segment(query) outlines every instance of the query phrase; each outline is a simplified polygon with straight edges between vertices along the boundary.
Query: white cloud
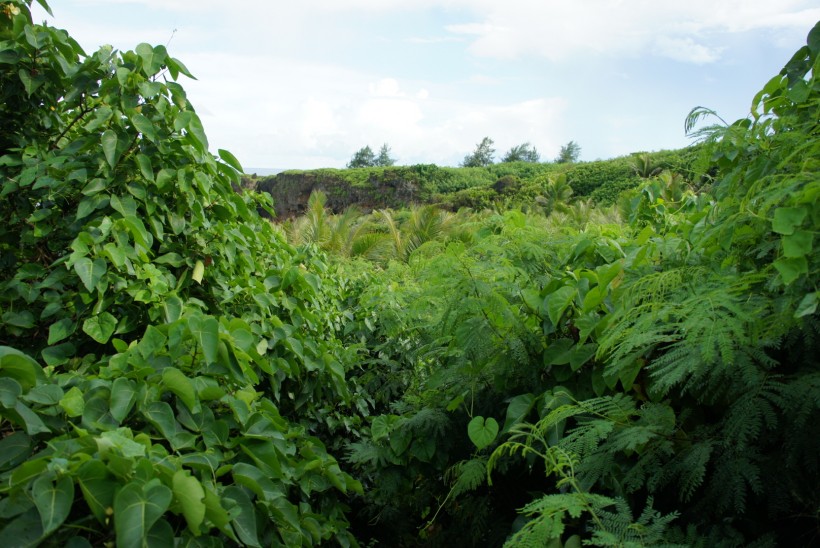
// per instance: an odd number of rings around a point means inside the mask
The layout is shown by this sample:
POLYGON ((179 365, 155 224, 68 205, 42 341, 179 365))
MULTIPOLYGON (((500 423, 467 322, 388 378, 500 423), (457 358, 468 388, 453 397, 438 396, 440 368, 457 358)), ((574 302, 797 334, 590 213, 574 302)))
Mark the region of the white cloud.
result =
POLYGON ((699 64, 710 63, 719 59, 719 50, 697 43, 690 38, 676 38, 661 36, 656 41, 657 51, 663 56, 679 61, 699 64))
POLYGON ((376 97, 400 97, 404 95, 400 90, 399 83, 394 78, 384 78, 375 83, 370 84, 369 87, 370 94, 376 97))
POLYGON ((445 30, 453 33, 460 34, 486 36, 498 32, 505 32, 509 31, 509 28, 496 26, 488 23, 465 23, 463 24, 454 24, 445 26, 445 30))
POLYGON ((302 138, 302 142, 306 148, 315 148, 323 137, 335 135, 340 133, 336 115, 331 105, 327 102, 310 98, 302 104, 302 114, 300 126, 300 134, 302 138))
POLYGON ((461 42, 464 40, 458 37, 450 36, 443 36, 441 37, 412 37, 406 40, 407 42, 417 44, 436 44, 457 42, 461 42))
POLYGON ((528 140, 540 150, 556 149, 561 141, 562 115, 567 102, 554 98, 539 98, 526 101, 509 101, 501 97, 493 101, 478 101, 453 90, 428 82, 404 80, 336 67, 238 55, 186 54, 185 61, 200 80, 184 82, 190 99, 199 111, 213 148, 225 148, 234 152, 244 166, 291 168, 342 167, 357 148, 368 145, 373 148, 387 142, 400 163, 437 163, 441 165, 456 165, 485 134, 496 140, 499 151, 528 140), (254 74, 252 82, 240 76, 254 74))
MULTIPOLYGON (((161 21, 164 14, 185 15, 180 21, 180 35, 175 40, 182 40, 191 19, 203 14, 244 30, 238 40, 263 42, 270 32, 296 39, 308 29, 314 29, 316 13, 358 15, 446 12, 465 16, 466 22, 442 26, 447 35, 430 38, 410 38, 405 41, 433 44, 448 41, 467 40, 474 55, 503 59, 536 56, 562 62, 577 55, 610 56, 653 54, 685 62, 706 63, 718 60, 720 52, 712 41, 716 35, 764 29, 796 29, 804 31, 820 19, 820 7, 812 0, 511 0, 502 3, 492 0, 303 0, 299 2, 273 3, 266 0, 246 0, 235 6, 222 0, 75 0, 75 4, 94 7, 99 11, 110 5, 137 6, 161 21)), ((173 28, 151 27, 151 18, 145 16, 144 30, 122 29, 137 41, 165 42, 173 28)), ((59 19, 70 15, 70 9, 63 14, 57 5, 59 19)), ((344 32, 344 22, 332 32, 344 32)))
MULTIPOLYGON (((246 166, 301 167, 343 166, 358 147, 388 142, 400 163, 433 162, 453 166, 485 136, 495 139, 498 154, 527 140, 548 158, 572 137, 591 152, 590 140, 608 141, 621 152, 639 141, 644 149, 673 141, 655 138, 659 117, 670 111, 671 96, 639 122, 620 128, 599 125, 617 100, 621 112, 644 108, 646 102, 625 102, 650 89, 644 76, 619 60, 652 56, 682 62, 703 70, 691 79, 693 89, 708 81, 707 67, 732 47, 732 33, 756 32, 757 44, 790 47, 820 18, 816 0, 507 0, 304 0, 297 2, 250 0, 232 4, 215 0, 64 0, 54 6, 56 21, 91 51, 101 42, 131 50, 138 42, 166 43, 176 27, 171 50, 200 80, 182 82, 202 118, 213 148, 229 148, 246 166), (595 105, 588 90, 600 88, 607 97, 595 105), (409 42, 429 44, 412 49, 414 56, 404 56, 409 42), (527 67, 497 60, 528 58, 527 67), (391 65, 391 55, 405 60, 391 65), (577 133, 586 124, 595 128, 577 133), (597 66, 586 62, 603 59, 597 66), (538 63, 545 58, 556 64, 538 63)), ((677 102, 690 105, 704 103, 692 90, 677 102)), ((756 89, 741 92, 744 107, 756 89)), ((670 85, 666 88, 677 93, 684 85, 670 85)))
POLYGON ((370 131, 383 131, 389 134, 399 134, 403 132, 414 131, 424 116, 420 107, 414 100, 398 99, 386 99, 380 98, 367 101, 358 110, 356 122, 364 128, 370 131))
POLYGON ((807 0, 722 0, 718 2, 711 0, 588 0, 581 2, 530 0, 511 0, 504 3, 478 1, 472 11, 477 18, 468 23, 446 26, 447 30, 457 35, 475 36, 470 49, 475 55, 505 59, 527 56, 540 56, 555 61, 564 61, 579 55, 611 56, 653 54, 681 61, 697 63, 713 62, 719 58, 719 50, 708 42, 714 34, 742 32, 750 30, 792 28, 805 30, 820 18, 820 9, 807 0))

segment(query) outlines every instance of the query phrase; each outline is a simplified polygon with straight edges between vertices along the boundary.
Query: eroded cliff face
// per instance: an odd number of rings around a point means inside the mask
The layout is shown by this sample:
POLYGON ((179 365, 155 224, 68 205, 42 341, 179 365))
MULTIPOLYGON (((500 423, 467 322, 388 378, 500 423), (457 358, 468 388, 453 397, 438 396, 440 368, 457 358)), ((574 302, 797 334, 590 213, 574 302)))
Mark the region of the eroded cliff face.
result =
MULTIPOLYGON (((485 167, 442 167, 430 164, 378 168, 324 169, 301 171, 285 171, 272 176, 243 178, 242 187, 272 194, 277 219, 287 219, 304 213, 310 194, 317 189, 327 195, 326 207, 338 214, 354 204, 364 212, 385 208, 397 209, 420 203, 435 203, 445 208, 472 207, 487 207, 484 202, 515 195, 524 187, 564 173, 575 198, 590 197, 598 203, 610 204, 622 190, 636 186, 643 181, 643 176, 636 171, 635 155, 600 161, 564 164, 517 162, 497 164, 485 167), (475 193, 488 195, 476 201, 475 193)), ((643 153, 640 159, 657 170, 668 169, 691 177, 694 172, 692 163, 697 156, 696 147, 686 149, 643 153)))
POLYGON ((337 213, 354 204, 364 212, 384 208, 398 208, 422 201, 430 195, 424 191, 418 177, 411 169, 398 169, 372 170, 363 177, 361 181, 355 181, 336 170, 320 170, 301 172, 285 172, 258 180, 255 190, 269 193, 273 198, 277 218, 283 219, 303 214, 311 192, 321 189, 327 196, 327 207, 337 213))

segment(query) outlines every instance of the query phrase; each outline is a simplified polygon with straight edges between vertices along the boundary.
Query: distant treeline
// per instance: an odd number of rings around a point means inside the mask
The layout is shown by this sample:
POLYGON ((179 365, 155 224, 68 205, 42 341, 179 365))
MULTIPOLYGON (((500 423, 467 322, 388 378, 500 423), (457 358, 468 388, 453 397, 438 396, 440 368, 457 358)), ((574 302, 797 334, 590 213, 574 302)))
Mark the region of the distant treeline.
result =
POLYGON ((339 213, 353 204, 365 211, 384 208, 399 208, 414 204, 434 203, 451 210, 467 207, 479 210, 500 202, 507 204, 528 200, 547 179, 564 174, 573 191, 573 197, 588 197, 601 204, 612 204, 621 191, 637 186, 643 179, 667 170, 679 173, 690 180, 701 172, 694 164, 697 155, 693 146, 683 149, 634 154, 607 160, 577 163, 544 163, 514 162, 494 164, 484 167, 440 167, 432 164, 344 169, 291 170, 265 177, 245 176, 242 182, 244 187, 272 194, 277 218, 289 218, 303 213, 311 193, 317 189, 327 194, 327 208, 339 213))

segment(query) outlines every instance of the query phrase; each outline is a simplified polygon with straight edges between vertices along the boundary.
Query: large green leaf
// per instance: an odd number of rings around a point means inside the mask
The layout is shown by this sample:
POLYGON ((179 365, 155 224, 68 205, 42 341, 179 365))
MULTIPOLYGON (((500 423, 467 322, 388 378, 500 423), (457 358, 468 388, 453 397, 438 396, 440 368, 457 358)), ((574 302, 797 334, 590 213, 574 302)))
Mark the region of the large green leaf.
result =
POLYGON ((104 432, 99 435, 96 439, 98 449, 101 456, 108 457, 111 449, 116 449, 117 452, 128 459, 132 459, 145 456, 146 452, 146 446, 133 440, 131 429, 124 427, 116 429, 104 432))
POLYGON ((118 154, 117 153, 118 138, 116 132, 110 129, 103 131, 101 138, 102 147, 107 163, 113 168, 116 163, 118 154))
POLYGON ((240 163, 233 154, 226 150, 222 149, 218 149, 218 154, 220 158, 226 163, 239 172, 244 174, 244 171, 240 163))
POLYGON ((17 548, 33 548, 41 545, 43 533, 41 521, 38 512, 36 508, 32 508, 26 511, 10 520, 0 531, 0 534, 10 546, 17 548))
POLYGON ((48 535, 58 528, 65 520, 69 514, 73 503, 74 493, 74 484, 72 478, 66 475, 54 481, 46 475, 36 479, 32 486, 32 498, 39 512, 44 535, 48 535))
POLYGON ((110 197, 110 204, 113 209, 119 213, 120 213, 123 218, 130 217, 137 217, 137 204, 133 197, 129 195, 119 196, 115 194, 110 197))
POLYGON ((371 425, 371 435, 374 441, 385 438, 389 435, 390 429, 390 422, 388 417, 382 415, 374 418, 371 425))
POLYGON ((146 228, 142 220, 138 217, 134 215, 123 217, 122 222, 131 234, 134 239, 134 241, 145 249, 150 249, 153 242, 153 238, 146 228))
POLYGON ((29 403, 42 404, 40 405, 49 406, 54 405, 58 403, 64 395, 64 391, 57 384, 41 384, 36 386, 21 398, 29 403))
POLYGON ((563 286, 547 296, 545 300, 546 308, 548 316, 552 323, 557 326, 562 315, 574 298, 578 290, 573 287, 567 286, 563 286))
POLYGON ((98 315, 92 316, 86 319, 83 324, 83 331, 93 339, 99 343, 103 344, 107 343, 109 339, 114 332, 118 323, 116 318, 111 314, 107 312, 103 312, 98 315))
POLYGON ((154 63, 154 49, 149 43, 140 43, 135 47, 135 52, 140 56, 146 76, 149 76, 153 74, 152 67, 154 63))
POLYGON ((121 377, 114 380, 111 387, 110 398, 110 413, 115 420, 120 423, 125 420, 136 400, 137 389, 134 381, 121 377))
MULTIPOLYGON (((165 519, 161 518, 152 526, 147 536, 145 544, 147 548, 163 548, 175 545, 175 536, 174 531, 169 522, 165 519)), ((197 539, 186 539, 189 541, 184 546, 198 547, 197 539)))
POLYGON ((14 408, 17 403, 18 399, 23 393, 23 388, 17 380, 9 377, 0 377, 0 405, 8 409, 14 408))
POLYGON ((143 154, 137 154, 135 158, 138 166, 143 177, 149 181, 154 181, 154 174, 153 167, 151 161, 149 157, 143 154))
POLYGON ((34 327, 35 323, 34 315, 29 310, 15 311, 9 310, 11 311, 4 312, 0 318, 3 323, 17 327, 28 329, 34 327))
POLYGON ((513 397, 508 404, 507 409, 505 422, 502 431, 507 432, 513 426, 523 421, 534 405, 535 401, 535 395, 528 393, 513 397))
POLYGON ((178 320, 181 315, 183 307, 183 302, 178 296, 170 296, 162 303, 166 323, 172 323, 178 320))
POLYGON ((207 363, 215 363, 217 357, 219 338, 219 325, 217 320, 211 316, 204 317, 199 315, 193 315, 188 318, 188 325, 191 332, 201 349, 207 363))
POLYGON ((495 439, 499 430, 499 426, 496 420, 490 417, 486 419, 481 416, 476 416, 468 423, 468 435, 470 439, 479 450, 483 449, 492 443, 495 439))
POLYGON ((27 310, 10 310, 5 312, 0 317, 3 323, 17 327, 21 327, 24 329, 31 329, 34 325, 34 314, 33 314, 27 310))
POLYGON ((117 544, 118 548, 142 548, 147 545, 147 538, 150 530, 157 521, 168 509, 173 497, 172 491, 157 480, 153 480, 147 484, 143 485, 135 481, 124 486, 116 495, 114 499, 114 519, 117 544))
POLYGON ((801 207, 791 208, 793 207, 780 207, 775 210, 774 217, 772 221, 772 230, 777 233, 784 235, 790 235, 794 233, 796 227, 800 226, 806 217, 808 212, 805 208, 801 207))
POLYGON ((0 377, 9 377, 17 381, 25 392, 34 387, 38 379, 43 377, 42 368, 34 359, 16 349, 6 346, 0 346, 0 377))
POLYGON ((245 545, 257 548, 261 546, 258 539, 256 514, 254 505, 250 498, 243 488, 238 486, 228 486, 223 493, 223 498, 233 502, 235 505, 231 512, 233 516, 232 521, 233 526, 240 541, 245 545))
POLYGON ((50 433, 51 431, 45 424, 37 413, 34 412, 21 401, 17 401, 14 407, 14 412, 19 416, 22 421, 27 433, 32 436, 43 433, 50 433))
POLYGON ((177 434, 180 427, 176 421, 173 411, 170 405, 163 401, 156 401, 147 406, 143 406, 142 412, 146 419, 153 424, 162 435, 167 439, 171 439, 177 434))
POLYGON ((69 318, 64 318, 52 324, 49 328, 48 344, 52 345, 65 339, 71 335, 75 331, 76 326, 73 320, 69 318))
POLYGON ((283 470, 280 453, 277 449, 277 445, 271 441, 266 440, 246 439, 240 445, 241 449, 254 460, 256 464, 266 477, 277 480, 283 478, 283 470))
POLYGON ((143 136, 152 141, 157 141, 157 136, 156 131, 153 124, 148 118, 141 114, 135 114, 131 119, 134 126, 143 136))
POLYGON ((811 292, 813 293, 806 294, 799 304, 794 314, 794 318, 800 318, 812 314, 814 314, 818 307, 818 302, 820 299, 820 292, 811 292))
POLYGON ((239 542, 230 524, 231 516, 227 510, 223 507, 221 497, 215 491, 212 483, 208 483, 203 486, 205 495, 204 500, 206 508, 205 518, 215 525, 221 531, 235 542, 239 542))
POLYGON ((144 334, 137 347, 141 355, 147 359, 149 359, 156 353, 165 347, 168 340, 167 336, 159 329, 152 325, 148 325, 144 334))
POLYGON ((200 526, 204 520, 206 511, 205 496, 204 490, 199 480, 182 470, 178 470, 174 475, 172 480, 173 492, 176 499, 187 522, 189 528, 197 537, 200 533, 200 526))
POLYGON ((781 258, 774 262, 773 264, 780 274, 785 284, 788 285, 792 283, 800 276, 808 273, 808 264, 805 257, 798 257, 794 258, 781 258))
POLYGON ((42 356, 47 365, 52 366, 57 366, 67 363, 70 358, 74 356, 77 348, 72 344, 68 342, 49 347, 42 350, 42 356))
POLYGON ((189 136, 193 137, 194 146, 203 151, 207 151, 208 147, 208 140, 206 136, 200 118, 194 113, 192 111, 187 128, 189 132, 189 136))
POLYGON ((782 241, 784 254, 785 257, 794 258, 803 257, 810 254, 813 248, 813 234, 805 230, 795 230, 792 234, 784 236, 782 241))
POLYGON ((107 270, 106 263, 103 259, 98 258, 92 261, 89 257, 81 257, 74 262, 74 268, 86 289, 90 292, 94 291, 95 287, 107 270))
POLYGON ((83 392, 78 387, 74 386, 65 393, 59 402, 60 407, 64 410, 67 416, 72 417, 78 417, 83 415, 85 402, 83 392))
POLYGON ((190 379, 177 369, 172 367, 168 367, 163 370, 162 374, 163 384, 177 396, 188 408, 191 412, 198 412, 199 407, 195 389, 190 379))
POLYGON ((18 431, 10 434, 0 440, 0 469, 5 468, 8 464, 18 460, 31 452, 32 448, 32 438, 23 432, 18 431))
POLYGON ((77 480, 83 494, 84 499, 94 515, 101 524, 106 524, 108 517, 107 510, 112 507, 117 484, 109 473, 104 463, 98 460, 89 460, 78 468, 76 474, 77 480))
POLYGON ((281 482, 274 482, 257 467, 243 462, 239 462, 233 466, 232 475, 236 483, 245 486, 256 494, 260 499, 268 501, 285 495, 282 491, 283 485, 281 482))

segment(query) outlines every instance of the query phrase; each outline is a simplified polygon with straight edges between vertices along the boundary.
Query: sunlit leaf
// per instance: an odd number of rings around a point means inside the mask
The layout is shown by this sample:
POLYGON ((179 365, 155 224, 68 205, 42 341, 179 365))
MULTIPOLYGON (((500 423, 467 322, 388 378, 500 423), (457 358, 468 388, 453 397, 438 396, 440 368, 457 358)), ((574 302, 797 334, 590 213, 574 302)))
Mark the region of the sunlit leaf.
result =
POLYGON ((89 257, 83 257, 76 260, 74 264, 74 268, 83 284, 89 292, 93 291, 100 280, 107 270, 106 262, 102 259, 98 258, 92 261, 89 257))
POLYGON ((163 370, 162 374, 163 384, 170 390, 193 412, 197 412, 199 407, 194 387, 190 379, 183 374, 180 370, 172 367, 168 367, 163 370))
POLYGON ((99 343, 103 344, 107 343, 109 339, 115 331, 117 324, 116 318, 108 312, 103 312, 98 315, 86 319, 83 324, 83 331, 93 339, 99 343))
POLYGON ((85 403, 83 393, 79 388, 75 386, 68 390, 64 395, 59 402, 60 407, 64 410, 67 416, 72 417, 78 417, 83 415, 85 403))
POLYGON ((204 501, 205 494, 202 486, 198 479, 191 476, 185 471, 179 470, 173 476, 172 482, 174 495, 180 505, 183 514, 190 530, 196 535, 200 534, 200 526, 204 520, 206 511, 206 505, 204 501))

